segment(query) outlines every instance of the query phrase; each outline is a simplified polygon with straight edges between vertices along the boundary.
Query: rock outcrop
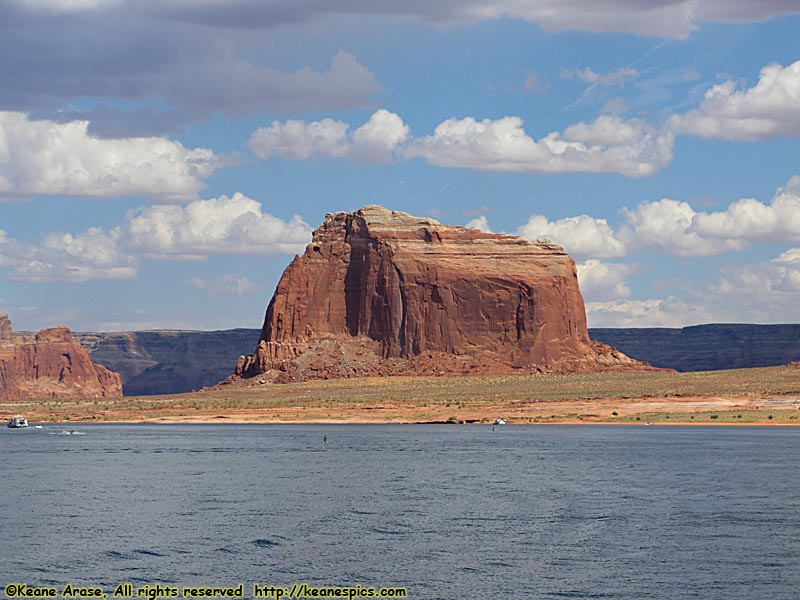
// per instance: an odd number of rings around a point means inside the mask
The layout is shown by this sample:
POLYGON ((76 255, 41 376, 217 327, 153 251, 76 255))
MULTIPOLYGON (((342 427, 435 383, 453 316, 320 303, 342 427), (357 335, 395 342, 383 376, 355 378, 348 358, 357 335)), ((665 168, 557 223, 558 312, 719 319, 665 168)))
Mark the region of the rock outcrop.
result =
POLYGON ((236 371, 240 376, 281 381, 361 375, 566 371, 585 371, 609 368, 636 368, 646 366, 604 345, 590 340, 574 262, 559 246, 543 242, 535 243, 522 238, 439 224, 436 220, 416 217, 377 206, 367 206, 353 213, 328 214, 302 257, 296 257, 286 269, 269 304, 258 347, 253 355, 240 358, 236 371))
POLYGON ((122 397, 122 390, 119 375, 92 362, 87 351, 74 340, 69 329, 64 326, 41 330, 33 336, 14 335, 8 315, 0 312, 0 399, 48 398, 83 398, 122 397))

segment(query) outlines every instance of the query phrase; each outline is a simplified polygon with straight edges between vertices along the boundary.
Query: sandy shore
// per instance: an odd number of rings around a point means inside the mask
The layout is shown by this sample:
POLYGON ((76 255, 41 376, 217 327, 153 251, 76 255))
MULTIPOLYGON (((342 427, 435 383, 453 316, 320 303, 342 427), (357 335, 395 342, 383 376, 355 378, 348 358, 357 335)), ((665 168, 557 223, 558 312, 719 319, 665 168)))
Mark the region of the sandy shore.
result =
POLYGON ((776 367, 770 368, 694 373, 640 373, 618 372, 564 375, 481 377, 424 377, 346 379, 279 385, 260 385, 252 380, 187 394, 109 399, 62 400, 52 399, 0 402, 0 419, 21 413, 33 422, 284 423, 490 423, 501 417, 511 424, 551 423, 608 424, 800 425, 800 368, 776 367))
MULTIPOLYGON (((800 425, 800 397, 755 397, 693 396, 692 397, 571 400, 536 402, 513 401, 471 405, 455 409, 434 404, 426 406, 408 406, 389 402, 378 405, 356 406, 287 406, 271 408, 223 408, 211 406, 186 412, 181 407, 152 409, 121 406, 98 411, 96 404, 88 403, 75 405, 69 415, 53 411, 29 410, 24 413, 30 421, 148 423, 332 423, 348 424, 413 423, 493 423, 496 418, 505 418, 508 424, 572 424, 747 425, 800 425)), ((17 412, 3 409, 0 418, 6 418, 17 412)))

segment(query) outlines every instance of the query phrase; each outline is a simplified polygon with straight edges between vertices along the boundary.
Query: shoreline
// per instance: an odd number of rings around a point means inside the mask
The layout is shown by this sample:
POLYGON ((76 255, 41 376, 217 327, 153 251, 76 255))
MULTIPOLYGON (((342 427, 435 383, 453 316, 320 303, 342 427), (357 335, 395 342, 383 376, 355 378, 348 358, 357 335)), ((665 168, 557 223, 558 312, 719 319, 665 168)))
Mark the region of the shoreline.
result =
POLYGON ((362 378, 322 380, 274 385, 239 382, 185 394, 93 399, 56 399, 0 401, 0 420, 20 413, 33 423, 46 422, 78 423, 93 422, 138 423, 251 423, 356 424, 493 423, 495 419, 504 418, 508 424, 521 424, 736 425, 800 425, 800 369, 793 367, 764 368, 690 373, 651 373, 611 372, 568 375, 362 378))
POLYGON ((59 410, 38 410, 29 404, 9 410, 6 403, 0 404, 0 419, 8 420, 13 414, 24 414, 32 424, 58 423, 63 425, 93 423, 136 424, 317 424, 492 425, 495 419, 504 417, 506 425, 583 425, 676 426, 800 426, 800 396, 763 397, 715 396, 610 399, 564 400, 526 403, 510 402, 466 406, 455 409, 439 405, 413 406, 383 403, 377 406, 337 406, 334 400, 323 406, 287 406, 253 409, 210 406, 187 411, 181 406, 144 408, 140 406, 127 406, 98 410, 96 404, 84 401, 74 404, 66 415, 62 403, 59 410))

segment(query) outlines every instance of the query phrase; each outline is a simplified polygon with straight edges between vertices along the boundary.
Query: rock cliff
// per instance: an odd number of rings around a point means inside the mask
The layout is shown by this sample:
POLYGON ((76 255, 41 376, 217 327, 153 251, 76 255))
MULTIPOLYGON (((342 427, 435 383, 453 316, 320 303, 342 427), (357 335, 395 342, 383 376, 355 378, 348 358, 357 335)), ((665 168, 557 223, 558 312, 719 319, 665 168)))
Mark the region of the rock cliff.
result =
POLYGON ((657 367, 666 367, 681 371, 696 371, 776 366, 800 360, 800 324, 759 325, 755 324, 708 324, 686 327, 681 329, 663 328, 600 328, 590 330, 592 337, 620 349, 627 354, 638 359, 645 360, 657 367))
POLYGON ((127 396, 182 393, 212 386, 230 375, 232 366, 243 352, 251 350, 258 341, 261 330, 253 329, 234 329, 223 331, 156 330, 125 332, 90 332, 73 334, 76 340, 89 351, 92 361, 119 373, 121 377, 123 393, 127 396))
POLYGON ((0 399, 48 398, 79 398, 122 397, 120 375, 92 362, 87 351, 73 340, 70 330, 64 326, 41 330, 34 336, 15 335, 7 315, 0 312, 0 399))
POLYGON ((247 378, 262 374, 277 381, 361 375, 474 372, 586 371, 607 368, 636 368, 646 366, 604 345, 590 340, 574 262, 558 245, 452 226, 375 206, 367 206, 353 213, 328 214, 301 258, 297 256, 286 269, 269 304, 258 347, 253 355, 239 358, 236 373, 247 378))

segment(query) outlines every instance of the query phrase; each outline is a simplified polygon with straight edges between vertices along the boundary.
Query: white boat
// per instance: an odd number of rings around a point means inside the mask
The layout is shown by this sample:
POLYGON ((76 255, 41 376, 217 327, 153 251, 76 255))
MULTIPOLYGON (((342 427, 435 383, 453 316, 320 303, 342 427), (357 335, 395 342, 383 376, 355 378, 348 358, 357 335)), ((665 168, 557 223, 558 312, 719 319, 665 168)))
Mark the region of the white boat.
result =
POLYGON ((10 428, 25 428, 29 427, 28 421, 22 415, 17 415, 9 419, 7 426, 10 428))
POLYGON ((497 425, 505 425, 506 423, 506 419, 502 418, 498 418, 494 420, 494 424, 497 425))

